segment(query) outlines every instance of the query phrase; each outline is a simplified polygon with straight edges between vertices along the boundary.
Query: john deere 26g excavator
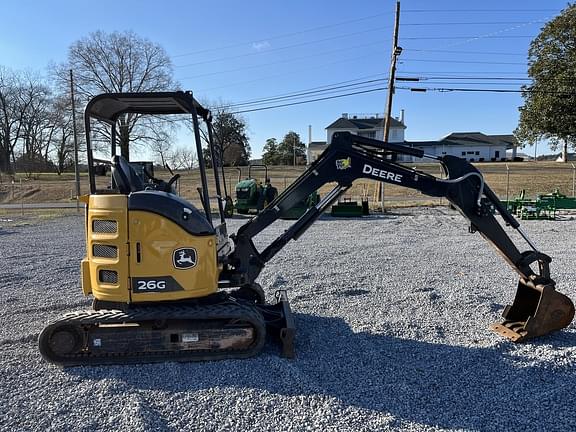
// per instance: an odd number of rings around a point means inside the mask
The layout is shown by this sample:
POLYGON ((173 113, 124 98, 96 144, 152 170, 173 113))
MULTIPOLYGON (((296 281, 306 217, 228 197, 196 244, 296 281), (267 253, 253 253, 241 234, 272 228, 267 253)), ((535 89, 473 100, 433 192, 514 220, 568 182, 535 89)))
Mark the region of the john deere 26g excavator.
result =
POLYGON ((539 251, 471 164, 457 157, 425 155, 421 150, 343 133, 335 134, 329 147, 300 177, 259 214, 241 227, 235 234, 228 236, 224 215, 224 196, 220 183, 219 150, 213 140, 210 112, 199 104, 189 92, 103 94, 95 97, 86 105, 85 124, 91 195, 82 198, 86 204, 86 255, 81 264, 82 290, 94 297, 93 310, 68 313, 45 328, 39 336, 40 352, 46 360, 62 366, 226 359, 251 357, 261 350, 267 334, 281 341, 283 356, 294 357, 294 323, 285 291, 278 292, 275 304, 266 304, 262 289, 256 281, 265 264, 291 240, 299 238, 313 222, 359 178, 368 178, 415 189, 434 197, 446 197, 470 222, 470 230, 479 232, 501 255, 520 277, 514 302, 503 311, 504 321, 493 325, 491 329, 517 343, 568 326, 574 317, 574 307, 570 299, 557 291, 549 271, 550 257, 539 251), (145 184, 127 161, 115 154, 118 119, 127 114, 147 115, 182 114, 191 116, 197 154, 202 154, 201 126, 206 132, 218 202, 218 223, 212 217, 206 167, 200 157, 201 211, 172 192, 172 185, 177 175, 167 182, 157 179, 145 184), (330 181, 336 183, 335 187, 265 248, 258 250, 252 241, 255 236, 289 211, 291 207, 330 181), (91 137, 92 120, 109 124, 112 147, 112 185, 106 189, 98 189, 95 181, 91 137), (439 160, 448 178, 438 178, 397 163, 394 157, 402 154, 439 160), (517 230, 527 243, 529 249, 521 253, 494 215, 494 208, 507 225, 517 230))

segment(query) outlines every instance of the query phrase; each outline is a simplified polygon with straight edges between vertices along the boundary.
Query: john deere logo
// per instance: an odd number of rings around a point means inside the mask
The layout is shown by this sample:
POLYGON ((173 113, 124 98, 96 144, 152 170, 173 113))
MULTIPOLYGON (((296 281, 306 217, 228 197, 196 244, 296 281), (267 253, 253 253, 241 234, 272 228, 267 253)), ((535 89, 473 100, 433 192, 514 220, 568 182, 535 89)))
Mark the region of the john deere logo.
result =
POLYGON ((351 168, 351 158, 349 157, 347 157, 349 158, 336 160, 336 166, 338 170, 345 170, 351 168))
POLYGON ((173 264, 176 269, 188 269, 196 266, 197 262, 197 251, 193 248, 180 248, 173 251, 173 264))

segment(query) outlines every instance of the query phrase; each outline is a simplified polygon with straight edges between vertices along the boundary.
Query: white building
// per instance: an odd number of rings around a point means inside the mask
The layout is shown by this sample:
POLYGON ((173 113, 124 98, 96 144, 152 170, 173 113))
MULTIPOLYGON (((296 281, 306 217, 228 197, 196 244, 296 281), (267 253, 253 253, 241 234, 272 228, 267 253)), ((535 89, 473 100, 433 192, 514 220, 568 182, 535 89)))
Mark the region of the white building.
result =
MULTIPOLYGON (((410 141, 404 142, 404 145, 416 148, 423 150, 427 154, 433 156, 440 156, 449 155, 456 156, 471 162, 498 161, 507 161, 507 150, 512 149, 511 157, 512 161, 516 157, 517 141, 513 134, 503 135, 487 135, 480 132, 459 132, 457 133, 452 133, 436 141, 410 141)), ((405 157, 403 160, 413 161, 413 157, 405 157)))
MULTIPOLYGON (((327 143, 331 142, 333 134, 337 132, 349 132, 352 134, 383 141, 384 139, 384 118, 377 114, 369 115, 364 114, 360 115, 343 113, 341 117, 335 121, 326 128, 327 134, 327 141, 325 142, 311 142, 308 147, 308 152, 307 157, 308 163, 314 162, 327 146, 327 143)), ((389 137, 389 142, 404 143, 404 131, 406 128, 402 119, 391 118, 389 137)))
MULTIPOLYGON (((388 141, 423 150, 427 155, 436 156, 452 155, 465 159, 471 162, 498 161, 507 161, 507 150, 513 150, 508 156, 510 160, 515 160, 518 143, 513 134, 501 135, 487 135, 480 132, 462 132, 452 133, 436 141, 405 141, 404 136, 406 127, 404 123, 403 116, 399 119, 391 118, 390 132, 388 141)), ((354 115, 342 114, 342 116, 327 127, 327 142, 311 142, 308 147, 307 159, 309 163, 315 161, 331 141, 335 132, 348 132, 361 136, 379 140, 383 140, 384 119, 376 115, 354 115)), ((398 161, 413 162, 417 161, 413 156, 399 155, 398 161)))

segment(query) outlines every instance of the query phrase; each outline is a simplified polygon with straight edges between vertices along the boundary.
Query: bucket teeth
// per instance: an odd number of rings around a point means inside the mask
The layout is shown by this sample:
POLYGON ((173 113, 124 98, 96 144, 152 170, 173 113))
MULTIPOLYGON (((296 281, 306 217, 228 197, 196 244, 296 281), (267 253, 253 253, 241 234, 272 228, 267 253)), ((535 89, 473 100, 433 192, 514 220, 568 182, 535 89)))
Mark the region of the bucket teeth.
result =
POLYGON ((566 296, 556 291, 553 285, 538 285, 531 287, 520 280, 513 304, 506 307, 502 315, 505 320, 501 323, 495 323, 490 326, 491 330, 514 342, 522 342, 529 339, 545 335, 551 332, 567 327, 573 321, 575 310, 572 301, 566 296))
POLYGON ((496 333, 514 342, 522 342, 526 337, 528 333, 524 328, 525 322, 519 322, 505 321, 502 323, 493 323, 489 328, 496 333))

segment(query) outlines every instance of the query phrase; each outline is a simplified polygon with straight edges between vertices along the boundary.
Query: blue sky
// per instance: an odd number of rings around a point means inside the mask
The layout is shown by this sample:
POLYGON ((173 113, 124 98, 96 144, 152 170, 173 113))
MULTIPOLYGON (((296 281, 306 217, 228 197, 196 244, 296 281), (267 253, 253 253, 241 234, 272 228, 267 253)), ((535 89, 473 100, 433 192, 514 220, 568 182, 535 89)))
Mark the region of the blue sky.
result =
MULTIPOLYGON (((102 0, 91 5, 65 1, 36 2, 21 0, 3 4, 0 31, 0 64, 15 69, 27 69, 45 73, 48 63, 64 61, 70 44, 96 30, 113 31, 131 30, 163 46, 173 60, 175 76, 182 88, 191 90, 202 101, 236 103, 314 89, 332 84, 345 85, 386 78, 388 74, 395 0, 354 2, 334 1, 236 1, 204 2, 182 1, 159 2, 102 0)), ((402 0, 399 45, 403 48, 397 76, 427 78, 419 84, 397 82, 397 86, 440 88, 498 88, 517 89, 526 77, 526 59, 529 43, 546 21, 557 15, 566 4, 565 0, 486 1, 481 2, 402 0)), ((518 107, 523 103, 519 94, 438 92, 417 93, 399 89, 395 95, 392 113, 396 116, 405 109, 406 140, 431 140, 456 131, 478 131, 497 134, 511 133, 517 125, 518 107)), ((375 92, 244 114, 248 124, 254 157, 258 156, 266 139, 272 137, 280 139, 290 130, 298 132, 304 142, 308 141, 308 125, 312 125, 312 140, 326 140, 325 127, 344 113, 383 113, 386 92, 375 92)), ((341 89, 338 93, 315 94, 308 99, 385 87, 384 81, 375 81, 341 89)), ((541 144, 538 153, 548 150, 541 144)))

